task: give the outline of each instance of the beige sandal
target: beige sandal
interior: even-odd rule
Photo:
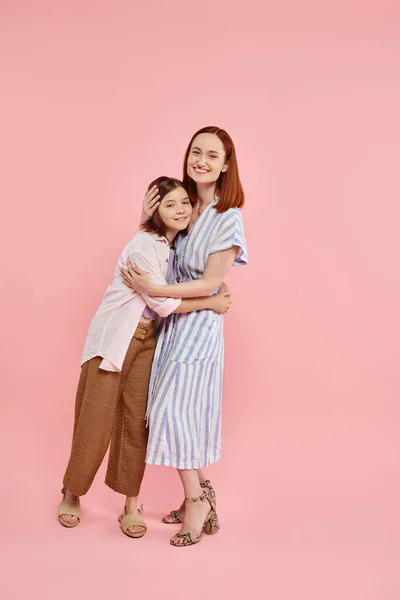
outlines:
[[[80,522],[81,507],[79,501],[65,500],[66,488],[64,488],[60,491],[63,495],[63,499],[59,505],[58,510],[58,517],[59,521],[64,527],[71,528],[76,527]],[[77,521],[73,523],[68,522],[63,519],[63,515],[73,516],[77,517]]]
[[[178,510],[173,510],[166,516],[162,518],[162,522],[166,524],[180,524],[183,522],[179,516],[179,510],[183,510],[185,501]],[[214,490],[211,484],[210,480],[207,480],[199,485],[202,487],[202,488],[208,490],[209,496],[210,496],[210,500],[216,503],[216,495]]]
[[[210,494],[204,491],[201,497],[185,498],[185,502],[189,503],[196,502],[201,502],[208,501],[211,507],[211,509],[205,519],[200,535],[196,538],[188,531],[182,529],[173,537],[183,539],[183,543],[178,543],[171,539],[170,544],[176,547],[184,547],[196,544],[200,542],[204,533],[211,535],[216,533],[219,531],[220,527],[217,514],[215,510],[215,501],[211,499]]]
[[[121,526],[121,530],[128,536],[134,538],[140,538],[144,536],[147,530],[147,526],[146,523],[142,517],[143,509],[143,504],[138,510],[136,514],[132,513],[126,514],[126,506],[124,506],[124,513],[119,516],[118,520]],[[138,526],[143,528],[143,531],[135,532],[130,532],[129,528],[133,526]]]

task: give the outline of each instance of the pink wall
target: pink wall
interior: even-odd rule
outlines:
[[[183,153],[191,133],[202,125],[216,124],[227,129],[235,140],[247,200],[244,215],[251,260],[248,269],[235,271],[229,280],[234,292],[234,305],[226,321],[227,344],[224,407],[224,461],[209,470],[218,483],[225,511],[233,513],[230,494],[241,476],[254,511],[248,518],[254,526],[260,519],[260,495],[269,533],[285,524],[300,535],[299,519],[322,518],[315,532],[330,520],[335,527],[344,523],[354,535],[362,535],[367,520],[384,547],[400,529],[395,509],[399,496],[399,269],[400,6],[388,0],[322,2],[203,0],[199,3],[174,0],[81,2],[2,2],[0,9],[0,146],[2,218],[1,253],[1,334],[3,459],[13,458],[5,479],[18,507],[21,490],[39,485],[53,506],[69,449],[74,395],[83,341],[91,317],[109,281],[120,249],[135,231],[147,182],[162,173],[180,176]],[[171,499],[179,494],[174,476],[164,470],[149,469],[145,487],[147,502],[161,508],[158,486],[169,484]]]

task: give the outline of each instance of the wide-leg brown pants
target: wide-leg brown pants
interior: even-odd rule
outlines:
[[[154,326],[151,321],[148,325],[139,325],[130,343],[121,372],[112,372],[99,369],[102,358],[96,357],[89,360],[82,365],[76,398],[73,440],[70,458],[63,482],[65,487],[74,494],[81,496],[87,493],[100,466],[111,441],[107,472],[105,483],[115,491],[128,496],[138,496],[145,469],[145,460],[148,432],[145,421],[148,388],[156,342],[154,335]]]

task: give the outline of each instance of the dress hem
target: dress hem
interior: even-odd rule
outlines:
[[[211,459],[208,461],[198,461],[194,463],[187,463],[186,461],[176,462],[166,459],[162,458],[152,459],[146,459],[146,464],[157,466],[164,466],[178,469],[183,470],[188,470],[205,468],[211,464],[215,463],[220,462],[221,458],[220,456],[219,458]]]

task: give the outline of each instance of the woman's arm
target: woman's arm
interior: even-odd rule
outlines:
[[[212,310],[219,314],[225,314],[229,309],[231,302],[231,293],[224,281],[221,285],[220,291],[215,295],[199,298],[193,298],[183,299],[181,303],[173,312],[176,313],[187,313],[189,312],[207,309]]]
[[[128,270],[121,269],[122,275],[126,284],[137,292],[155,297],[184,298],[188,298],[208,296],[218,287],[226,276],[233,264],[238,250],[236,245],[228,249],[209,255],[205,270],[200,279],[182,283],[162,285],[158,285],[152,281],[150,276],[136,265],[128,264]]]
[[[191,297],[185,300],[164,296],[160,296],[154,297],[152,294],[142,293],[142,296],[147,305],[161,317],[165,317],[173,312],[182,313],[208,309],[223,314],[228,310],[231,302],[229,289],[224,283],[218,293],[212,297],[200,298]],[[157,242],[150,236],[145,236],[141,241],[141,245],[140,250],[135,251],[131,256],[136,265],[140,265],[140,270],[148,276],[152,284],[160,288],[168,287],[167,283],[160,269],[160,263],[156,248]]]

